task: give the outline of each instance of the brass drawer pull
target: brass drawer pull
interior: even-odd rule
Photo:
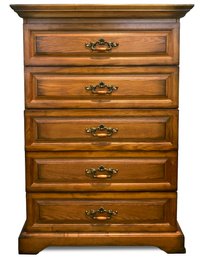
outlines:
[[[103,167],[105,166],[101,166],[97,168],[93,168],[87,169],[85,171],[87,176],[91,176],[93,178],[100,179],[111,178],[113,175],[118,173],[118,169],[108,168]]]
[[[92,51],[104,52],[111,51],[114,47],[118,47],[119,44],[114,42],[108,42],[101,38],[102,39],[97,40],[99,41],[93,42],[85,43],[85,47],[89,48]]]
[[[100,82],[100,83],[96,85],[92,85],[85,87],[86,91],[90,91],[93,94],[103,95],[106,94],[113,94],[111,93],[119,89],[118,88],[118,87],[111,85],[107,85],[103,82]]]
[[[118,128],[115,128],[107,127],[103,125],[100,125],[97,127],[86,128],[86,133],[91,133],[92,136],[97,137],[111,137],[113,134],[118,132]]]
[[[97,210],[87,210],[85,211],[86,215],[91,217],[92,219],[97,220],[103,221],[108,220],[109,220],[113,217],[111,216],[115,216],[119,213],[116,211],[110,210],[106,210],[102,207]]]

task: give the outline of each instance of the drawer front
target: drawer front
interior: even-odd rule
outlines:
[[[119,109],[111,110],[100,110],[82,110],[44,111],[26,111],[26,150],[101,150],[171,150],[177,148],[177,110],[123,110]]]
[[[28,65],[80,65],[122,65],[163,64],[178,64],[178,41],[179,25],[175,23],[164,23],[160,24],[156,23],[125,23],[125,28],[123,22],[114,24],[96,23],[88,29],[84,25],[79,23],[71,24],[27,24],[24,26],[25,52],[25,64]]]
[[[65,194],[27,194],[28,218],[25,228],[29,231],[73,231],[100,232],[127,231],[131,232],[136,231],[176,231],[176,193],[104,193],[89,193],[81,194],[77,193]]]
[[[166,108],[177,107],[178,103],[178,67],[127,67],[123,68],[117,67],[91,67],[87,68],[77,67],[73,68],[47,67],[29,67],[25,69],[26,95],[26,107],[29,108],[112,108],[143,108],[147,107],[154,108],[162,107]]]
[[[26,167],[27,189],[29,191],[83,191],[130,191],[134,190],[138,191],[149,190],[147,191],[176,190],[177,174],[177,152],[168,152],[164,153],[160,152],[97,152],[59,152],[55,153],[51,152],[28,152],[26,155]]]

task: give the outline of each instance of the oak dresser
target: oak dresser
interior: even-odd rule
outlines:
[[[194,5],[32,5],[10,5],[24,20],[25,105],[26,190],[27,210],[27,218],[19,239],[19,253],[36,253],[49,246],[110,246],[114,245],[125,246],[156,246],[169,253],[178,253],[185,252],[184,237],[177,222],[177,165],[178,129],[179,21]]]

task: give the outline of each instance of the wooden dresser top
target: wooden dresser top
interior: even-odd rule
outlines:
[[[70,17],[79,18],[123,18],[146,19],[174,19],[174,18],[178,19],[184,16],[194,5],[190,4],[184,5],[183,4],[177,5],[141,5],[143,4],[137,5],[69,5],[65,4],[45,5],[24,5],[19,4],[15,5],[11,5],[11,7],[20,17],[25,18],[72,18]]]

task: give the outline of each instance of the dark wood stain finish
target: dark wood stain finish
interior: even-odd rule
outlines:
[[[35,254],[49,246],[128,246],[132,245],[147,246],[155,246],[169,253],[185,253],[184,236],[177,222],[177,215],[178,117],[179,37],[179,19],[187,13],[194,5],[10,5],[24,20],[25,93],[26,196],[27,200],[27,218],[19,239],[19,253]]]

